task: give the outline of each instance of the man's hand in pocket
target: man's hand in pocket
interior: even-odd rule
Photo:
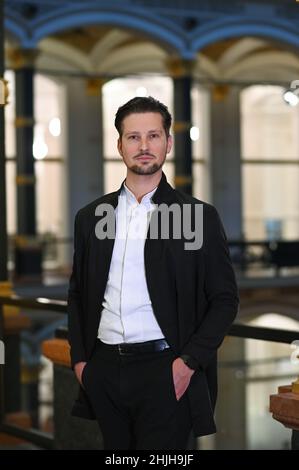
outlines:
[[[76,363],[74,367],[74,370],[76,377],[79,382],[81,386],[83,386],[82,381],[82,376],[83,370],[87,363],[88,362],[78,362],[80,363]]]

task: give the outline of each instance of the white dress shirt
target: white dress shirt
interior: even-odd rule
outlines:
[[[102,342],[110,344],[143,342],[164,337],[155,317],[148,291],[146,280],[144,260],[144,246],[151,214],[156,205],[150,200],[157,188],[146,194],[139,203],[132,192],[124,185],[115,210],[116,220],[116,234],[106,289],[104,295],[103,308],[97,336]]]

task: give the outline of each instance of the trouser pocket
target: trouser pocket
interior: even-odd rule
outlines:
[[[82,372],[81,379],[82,384],[84,389],[86,390],[86,382],[87,370],[89,367],[89,362],[91,361],[88,361],[84,367]]]

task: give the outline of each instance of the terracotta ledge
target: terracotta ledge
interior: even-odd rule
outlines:
[[[278,394],[270,396],[270,411],[274,419],[275,419],[288,428],[299,431],[299,393],[292,393],[292,387],[293,386],[289,385],[279,387]]]
[[[54,339],[44,341],[42,344],[42,351],[43,355],[49,359],[55,364],[62,365],[68,367],[72,366],[71,365],[70,352],[70,348],[69,344],[67,340],[63,339],[54,338]]]

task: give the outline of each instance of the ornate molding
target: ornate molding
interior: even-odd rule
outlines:
[[[37,49],[26,49],[16,48],[12,48],[7,50],[7,55],[9,59],[12,68],[16,70],[24,68],[32,67],[33,68],[39,52]]]

